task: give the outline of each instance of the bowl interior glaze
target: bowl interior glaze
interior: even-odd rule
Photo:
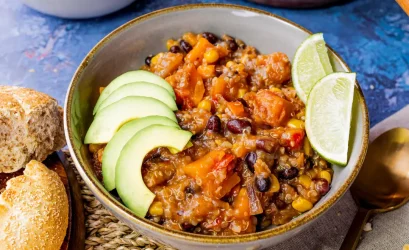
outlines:
[[[233,236],[219,237],[196,235],[166,230],[160,226],[142,218],[137,218],[124,206],[110,195],[96,177],[92,169],[90,155],[87,148],[83,143],[84,136],[93,118],[92,111],[99,94],[99,87],[105,86],[117,76],[127,71],[139,69],[143,65],[145,56],[166,50],[165,43],[167,39],[180,37],[186,31],[198,32],[209,31],[220,36],[225,33],[242,40],[247,44],[256,47],[261,53],[284,52],[292,59],[297,48],[305,38],[309,36],[309,31],[289,21],[258,10],[229,5],[189,5],[159,11],[140,17],[122,26],[103,39],[87,56],[75,74],[67,94],[65,118],[66,134],[72,156],[83,179],[101,202],[129,225],[144,231],[153,232],[157,235],[164,235],[190,241],[213,243],[220,243],[247,242],[281,235],[309,222],[323,213],[339,199],[346,191],[358,173],[367,149],[369,124],[366,105],[358,83],[356,85],[351,140],[351,150],[349,163],[346,167],[332,166],[335,172],[331,190],[312,210],[294,219],[290,223],[264,231],[252,234],[240,236],[240,240]],[[348,65],[330,49],[330,58],[336,71],[349,71]]]

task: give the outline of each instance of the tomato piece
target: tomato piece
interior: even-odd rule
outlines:
[[[234,159],[235,159],[234,155],[230,154],[226,154],[222,159],[220,162],[216,163],[215,168],[215,170],[227,169],[227,171],[231,171],[234,167],[234,164],[231,164]]]
[[[303,144],[304,139],[305,135],[305,131],[303,129],[293,128],[288,128],[281,134],[280,143],[281,145],[291,147],[289,148],[296,149],[300,149]]]

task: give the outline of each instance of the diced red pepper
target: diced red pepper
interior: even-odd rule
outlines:
[[[293,149],[300,149],[303,144],[303,141],[305,136],[305,132],[303,129],[293,128],[288,128],[282,134],[280,139],[280,143],[281,145],[289,147]]]

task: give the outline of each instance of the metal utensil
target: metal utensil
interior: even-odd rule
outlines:
[[[360,240],[360,236],[366,223],[371,216],[381,213],[391,211],[400,207],[409,201],[409,129],[401,128],[395,128],[384,133],[370,144],[364,164],[357,178],[351,188],[352,195],[359,208],[358,212],[354,219],[341,247],[341,250],[355,250]]]

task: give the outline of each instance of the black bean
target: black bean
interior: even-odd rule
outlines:
[[[182,227],[184,231],[191,232],[193,232],[195,228],[196,227],[191,224],[185,222],[181,224]]]
[[[180,47],[175,45],[175,46],[170,47],[169,51],[173,53],[180,53],[181,51]]]
[[[261,192],[266,192],[270,189],[271,185],[271,179],[268,177],[262,176],[260,175],[255,178],[255,182],[257,189]]]
[[[314,180],[315,186],[315,188],[319,194],[324,195],[330,190],[330,186],[327,180],[322,178],[321,178]]]
[[[246,101],[242,98],[238,98],[237,101],[241,102],[244,107],[248,108],[248,105]]]
[[[296,167],[292,167],[290,168],[286,168],[280,172],[279,173],[279,178],[283,179],[290,180],[298,176],[299,171]]]
[[[212,115],[209,119],[206,126],[207,129],[214,132],[220,132],[221,130],[221,122],[220,118],[216,115]]]
[[[223,72],[223,66],[221,65],[216,65],[215,70],[216,76],[219,77]]]
[[[232,52],[236,51],[238,48],[238,47],[237,43],[233,40],[229,40],[228,42],[227,40],[227,44],[229,48]]]
[[[231,132],[235,134],[239,134],[244,132],[247,128],[247,130],[251,130],[251,124],[249,121],[245,120],[235,119],[233,119],[227,122],[227,129]]]
[[[281,210],[286,208],[287,206],[287,204],[283,201],[279,199],[276,199],[274,203],[275,203],[276,207]]]
[[[279,144],[277,141],[277,140],[270,138],[263,138],[261,139],[257,139],[256,142],[256,148],[264,151],[268,153],[274,153],[277,149],[279,145]]]
[[[145,64],[148,66],[150,66],[152,58],[153,58],[153,55],[149,55],[149,56],[145,58]]]
[[[187,42],[185,40],[181,40],[180,43],[181,48],[187,53],[191,50],[192,50],[192,46]]]
[[[185,193],[191,194],[195,194],[195,192],[194,188],[193,188],[189,186],[188,185],[185,189]]]
[[[244,42],[238,39],[236,39],[236,42],[238,46],[242,49],[244,49],[246,46]]]
[[[209,32],[205,32],[201,34],[203,35],[202,36],[208,40],[209,42],[213,44],[217,42],[218,40],[217,36],[214,34]]]
[[[247,165],[249,170],[253,173],[254,173],[254,164],[256,163],[257,159],[257,154],[254,152],[250,152],[246,154],[245,159],[244,159]]]

